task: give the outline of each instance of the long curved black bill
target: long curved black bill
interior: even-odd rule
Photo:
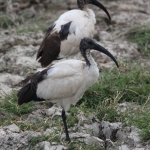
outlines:
[[[103,47],[102,46],[95,43],[93,43],[93,49],[94,49],[105,54],[111,58],[115,63],[117,67],[119,67],[118,63],[111,53]]]
[[[92,4],[102,9],[107,15],[110,20],[111,20],[110,14],[109,13],[105,7],[99,2],[96,0],[91,0],[91,4]]]

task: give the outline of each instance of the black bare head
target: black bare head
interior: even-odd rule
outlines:
[[[83,10],[85,7],[87,3],[88,5],[88,0],[77,0],[77,4],[80,9]]]
[[[83,10],[87,4],[92,4],[98,7],[104,11],[107,15],[110,20],[111,20],[110,14],[109,13],[105,7],[97,0],[77,0],[78,7]]]
[[[118,63],[111,53],[103,47],[101,46],[91,39],[87,38],[83,38],[80,43],[80,49],[82,56],[86,59],[87,59],[85,55],[86,55],[86,51],[89,50],[96,50],[105,54],[111,58],[115,63],[117,66],[118,67],[119,67]],[[87,60],[86,61],[87,63]]]

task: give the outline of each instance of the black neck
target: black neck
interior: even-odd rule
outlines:
[[[92,65],[91,64],[89,60],[88,57],[90,57],[90,50],[89,49],[85,50],[81,49],[81,53],[86,62],[86,65],[88,66]]]
[[[85,8],[86,4],[88,4],[87,0],[77,0],[78,7],[82,10]]]

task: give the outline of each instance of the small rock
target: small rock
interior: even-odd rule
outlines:
[[[137,128],[133,126],[131,128],[131,132],[129,136],[129,138],[134,139],[135,142],[140,142],[140,138],[138,133],[140,132],[140,129]]]
[[[116,110],[120,112],[125,112],[127,109],[127,107],[130,107],[126,104],[128,103],[123,103],[119,104],[119,108]]]
[[[130,150],[127,145],[123,145],[119,147],[119,150]]]
[[[92,136],[90,137],[91,136],[87,137],[86,138],[82,140],[83,139],[79,140],[82,141],[89,145],[94,145],[99,147],[104,148],[105,142],[97,137]]]
[[[104,148],[105,143],[103,143],[105,142],[97,137],[91,136],[89,135],[91,134],[77,133],[72,133],[71,132],[70,137],[72,140],[73,138],[85,143],[89,145],[94,145],[98,146],[102,148]],[[63,136],[64,138],[64,135]]]
[[[119,129],[116,134],[116,136],[120,141],[124,141],[126,138],[128,134],[129,131],[130,133],[130,128],[128,127],[123,128],[125,129]]]
[[[96,122],[94,123],[87,125],[89,124],[84,124],[84,127],[92,132],[92,134],[96,137],[98,137],[99,136],[100,128],[99,129],[100,124]]]
[[[39,143],[35,146],[35,150],[37,148],[42,148],[42,150],[66,150],[67,148],[61,145],[54,145],[54,146],[49,143],[50,142],[44,141]]]
[[[47,131],[44,132],[44,135],[49,135],[55,132],[56,129],[57,131],[57,127],[54,127],[50,129],[49,128],[45,130]]]
[[[133,148],[135,149],[131,149],[134,150],[147,150],[144,148]]]
[[[5,149],[9,150],[16,149],[18,147],[24,146],[28,146],[28,141],[33,137],[40,136],[41,134],[40,132],[28,131],[18,133],[14,133],[10,131],[7,129],[6,129],[8,133],[3,140],[0,141],[0,150],[5,150]],[[5,128],[9,128],[7,127],[9,126],[5,127]]]
[[[92,114],[89,116],[87,118],[83,112],[80,112],[77,116],[79,121],[78,125],[80,126],[82,124],[92,124],[93,122],[93,117],[97,122],[97,120],[93,114]]]
[[[116,139],[116,134],[118,130],[122,127],[122,123],[120,122],[115,123],[111,123],[104,121],[102,121],[101,124],[102,131],[104,135],[106,138],[106,139],[110,139],[114,142]],[[103,136],[102,134],[101,136]]]
[[[138,128],[131,126],[133,127],[126,127],[123,129],[119,129],[116,134],[117,139],[124,142],[124,143],[128,145],[128,147],[133,148],[137,145],[138,142],[140,142],[140,139],[138,133],[140,130],[141,129],[136,129]]]
[[[120,114],[121,111],[122,113],[128,110],[137,110],[135,109],[139,108],[139,106],[133,103],[125,102],[120,104],[119,103],[117,110]]]
[[[57,116],[61,116],[61,111],[63,111],[59,108],[53,106],[53,107],[50,108],[45,111],[47,112],[45,112],[47,116],[53,116],[51,117]]]
[[[106,139],[105,144],[106,150],[116,150],[116,148],[114,144],[110,139]]]
[[[58,143],[56,142],[52,142],[51,145],[58,145]]]
[[[2,129],[0,129],[0,140],[1,140],[6,136],[6,132]]]
[[[124,143],[128,145],[129,148],[134,148],[136,145],[135,141],[133,141],[135,140],[131,138],[127,138]]]
[[[4,127],[5,130],[12,132],[19,133],[20,131],[20,129],[17,125],[14,124]]]
[[[150,145],[146,145],[146,149],[144,150],[150,150]]]
[[[28,115],[27,121],[32,123],[36,123],[38,119],[38,121],[43,121],[43,119],[44,119],[42,115],[43,111],[40,109],[33,111],[32,113]]]
[[[40,143],[39,142],[38,146],[35,147],[39,147],[43,149],[44,150],[50,150],[51,146],[49,142],[45,141],[44,141]]]

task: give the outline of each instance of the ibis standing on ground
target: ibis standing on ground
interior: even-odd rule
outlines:
[[[90,9],[89,10],[87,4],[92,4],[102,9],[108,16],[110,20],[111,20],[110,16],[107,10],[101,3],[96,0],[77,0],[77,2],[79,9],[75,9],[67,12],[61,15],[58,20],[53,23],[47,30],[44,38],[41,44],[37,53],[37,59],[39,63],[40,61],[41,66],[44,67],[48,66],[52,61],[57,60],[64,58],[66,58],[71,55],[73,55],[79,52],[79,47],[81,39],[85,37],[92,38],[93,38],[94,30],[94,26],[96,22],[95,16],[94,12]]]
[[[56,103],[57,105],[62,107],[62,117],[64,125],[66,136],[66,141],[70,141],[67,124],[66,121],[66,116],[65,112],[69,109],[71,105],[75,105],[78,101],[80,99],[81,99],[86,90],[90,87],[98,80],[99,74],[99,70],[96,63],[92,57],[90,53],[90,49],[96,50],[105,54],[109,56],[116,64],[118,67],[118,64],[114,57],[113,57],[111,53],[101,46],[96,43],[92,40],[88,38],[84,38],[81,40],[80,47],[80,51],[85,61],[70,59],[71,60],[66,60],[59,62],[52,66],[41,70],[23,80],[24,87],[22,87],[18,93],[18,104],[21,105],[28,102],[32,101],[38,101],[49,100],[53,103]]]

